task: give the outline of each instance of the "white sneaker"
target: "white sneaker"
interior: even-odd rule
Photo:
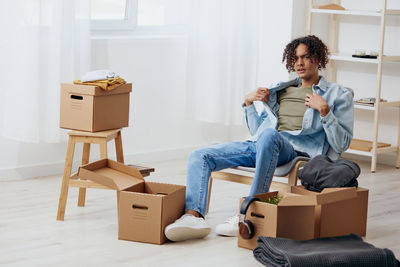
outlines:
[[[215,230],[216,234],[224,236],[231,236],[233,237],[238,236],[239,231],[239,227],[238,225],[239,221],[239,217],[238,214],[227,219],[224,223],[220,224],[217,225]]]
[[[182,241],[192,239],[199,239],[204,237],[208,235],[211,231],[211,227],[206,223],[205,219],[196,217],[190,214],[185,214],[173,223],[169,225],[165,228],[165,234],[168,239],[172,241]]]

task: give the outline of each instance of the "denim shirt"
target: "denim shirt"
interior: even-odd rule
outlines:
[[[280,132],[292,145],[296,151],[306,153],[311,157],[322,154],[326,154],[330,147],[338,153],[341,153],[349,147],[353,134],[354,115],[353,92],[349,89],[341,86],[335,83],[329,83],[321,75],[318,85],[313,85],[312,90],[324,98],[329,106],[331,111],[323,118],[318,111],[309,106],[303,115],[302,130],[286,131]],[[262,112],[258,114],[254,104],[244,108],[246,123],[251,135],[250,141],[256,141],[259,134],[266,128],[272,128],[277,129],[278,125],[278,121],[277,116],[279,108],[279,104],[277,101],[277,92],[291,86],[298,86],[301,82],[300,77],[286,82],[282,82],[272,85],[269,89],[271,92],[267,103],[263,102]]]

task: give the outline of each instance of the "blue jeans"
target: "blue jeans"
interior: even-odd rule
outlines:
[[[257,141],[231,142],[212,146],[196,150],[190,154],[188,162],[187,177],[186,200],[186,205],[185,210],[193,210],[199,212],[203,217],[206,211],[208,188],[208,184],[211,172],[238,166],[252,167],[256,168],[253,182],[250,191],[250,195],[268,192],[276,166],[287,163],[298,155],[292,146],[276,129],[266,128],[258,137]]]

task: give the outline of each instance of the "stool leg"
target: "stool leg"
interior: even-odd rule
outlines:
[[[107,140],[105,139],[101,141],[100,144],[100,158],[103,159],[107,158]]]
[[[90,150],[90,143],[84,143],[83,145],[82,164],[83,165],[87,164],[89,162]],[[83,207],[85,204],[86,188],[79,188],[78,205],[78,206]],[[87,180],[85,179],[79,178],[82,180]]]
[[[60,193],[58,209],[57,216],[57,220],[64,220],[64,216],[65,212],[67,198],[68,194],[69,184],[69,180],[70,178],[72,165],[74,152],[75,148],[75,141],[74,137],[69,137],[68,146],[67,150],[65,163],[61,189]]]
[[[115,143],[116,153],[117,161],[123,163],[124,163],[123,151],[122,144],[121,131],[119,131],[117,137],[115,139]]]

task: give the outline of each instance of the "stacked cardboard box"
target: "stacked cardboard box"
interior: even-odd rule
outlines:
[[[69,84],[70,83],[62,83],[60,95],[60,127],[62,128],[94,132],[127,127],[129,123],[129,97],[132,87],[131,83],[124,84],[110,91],[106,91],[97,86]]]

